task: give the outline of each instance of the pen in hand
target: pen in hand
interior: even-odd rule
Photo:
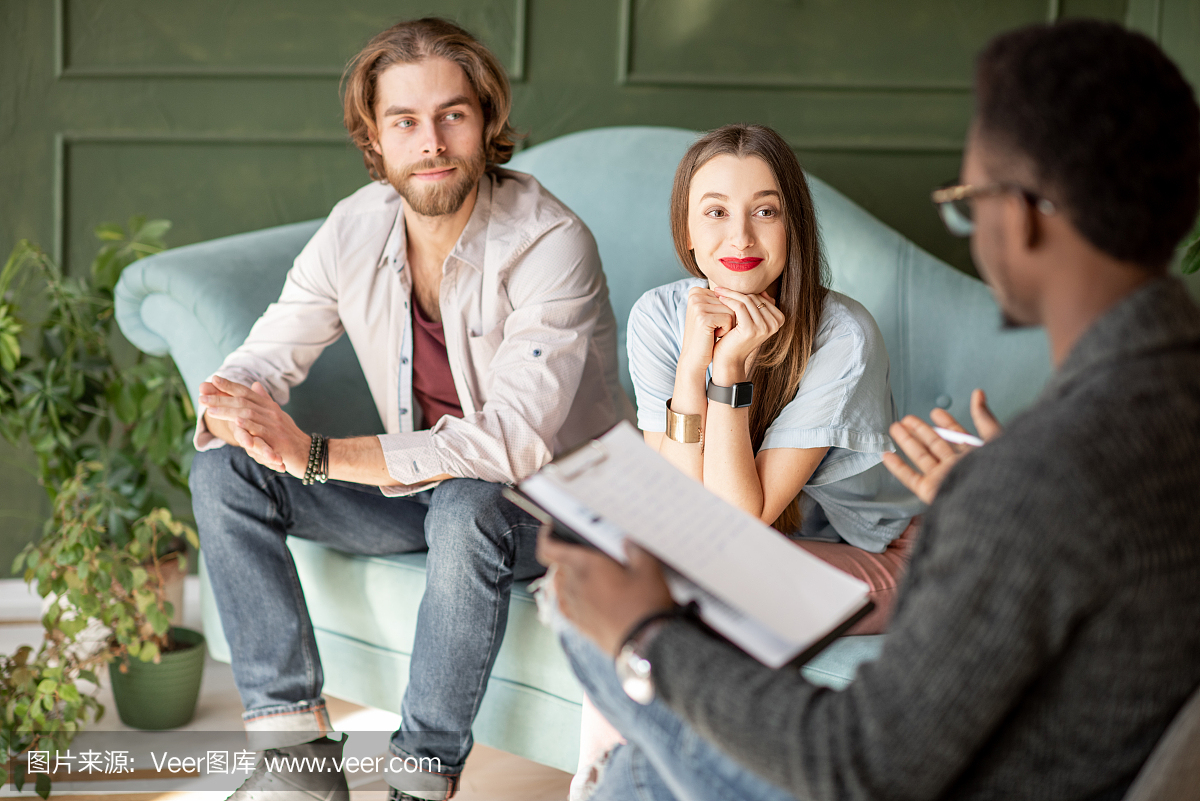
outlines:
[[[980,447],[985,444],[983,440],[978,437],[962,432],[955,431],[950,429],[935,426],[933,429],[941,438],[951,443],[964,444],[976,447]]]

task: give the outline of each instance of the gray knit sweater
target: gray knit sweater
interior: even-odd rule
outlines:
[[[861,668],[854,683],[841,693],[810,685],[793,670],[772,671],[686,622],[672,622],[649,646],[656,686],[664,701],[709,740],[756,773],[803,799],[1119,799],[1168,723],[1200,680],[1200,314],[1178,281],[1163,278],[1145,286],[1113,308],[1082,337],[1034,407],[1013,421],[1001,438],[965,458],[952,470],[924,521],[880,660]]]

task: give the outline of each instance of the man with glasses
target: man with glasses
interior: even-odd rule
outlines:
[[[1200,110],[1180,73],[1149,39],[1109,24],[1083,21],[1022,29],[995,39],[977,61],[977,112],[969,134],[960,184],[933,195],[951,231],[971,237],[973,257],[1010,325],[1045,327],[1057,371],[1037,403],[1002,432],[986,417],[978,422],[990,442],[961,454],[918,419],[906,418],[891,431],[918,469],[888,459],[901,479],[931,503],[879,661],[861,666],[855,681],[841,693],[813,686],[793,670],[770,670],[674,611],[656,560],[635,548],[626,567],[585,549],[542,538],[539,556],[554,567],[558,608],[575,626],[564,627],[563,642],[590,697],[629,742],[612,751],[592,798],[817,799],[1120,799],[1172,719],[1200,682],[1200,313],[1167,265],[1200,206]],[[617,674],[649,678],[657,698],[644,706],[624,697]]]

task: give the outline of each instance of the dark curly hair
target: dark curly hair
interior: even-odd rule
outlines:
[[[484,139],[485,158],[489,164],[505,164],[513,154],[517,134],[509,122],[512,102],[510,85],[503,67],[486,46],[464,29],[449,20],[431,17],[399,23],[375,36],[348,64],[344,73],[342,97],[345,126],[355,144],[363,154],[365,166],[373,179],[383,181],[386,175],[382,157],[370,146],[377,135],[375,116],[376,83],[379,75],[392,65],[416,63],[430,57],[440,57],[457,63],[464,71],[481,104],[485,122]]]
[[[1156,271],[1166,268],[1178,243],[1194,222],[1200,202],[1200,113],[1191,88],[1178,69],[1151,39],[1111,23],[1082,20],[1022,28],[995,38],[978,57],[975,76],[978,132],[985,141],[1029,157],[1041,189],[1060,205],[1079,232],[1102,252]]]

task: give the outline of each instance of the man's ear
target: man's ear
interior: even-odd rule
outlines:
[[[1046,238],[1045,219],[1037,210],[1033,203],[1028,202],[1024,197],[1022,205],[1025,221],[1026,234],[1025,239],[1027,247],[1032,250],[1040,246]]]
[[[1041,246],[1045,239],[1044,221],[1033,205],[1023,196],[1014,192],[1008,196],[1005,211],[1005,219],[1008,232],[1012,237],[1011,241],[1019,242],[1024,249],[1033,250]]]

